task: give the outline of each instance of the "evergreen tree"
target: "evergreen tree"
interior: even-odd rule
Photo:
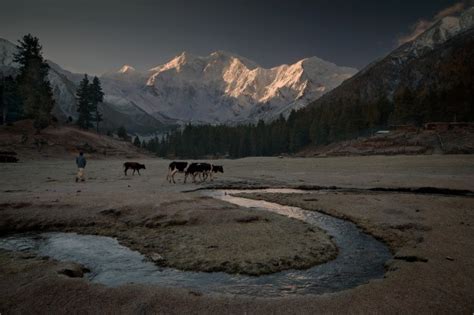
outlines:
[[[16,80],[12,76],[8,76],[0,79],[0,103],[1,119],[1,123],[4,124],[18,120],[21,116],[21,98],[18,91],[18,86]]]
[[[134,140],[133,144],[138,147],[140,148],[141,146],[141,142],[138,136],[137,135],[134,139]]]
[[[86,73],[80,83],[76,93],[77,103],[77,111],[79,114],[78,118],[77,123],[81,128],[87,129],[92,127],[92,118],[91,109],[92,109],[90,93],[90,86],[89,79]]]
[[[99,132],[99,123],[104,120],[103,119],[102,114],[99,109],[99,104],[103,102],[103,98],[104,94],[102,90],[100,81],[97,76],[94,76],[93,81],[92,79],[92,84],[90,84],[90,96],[89,94],[91,107],[90,109],[94,114],[94,119],[96,123],[96,131]]]
[[[127,140],[128,139],[128,135],[126,130],[124,126],[120,126],[117,130],[117,136],[122,139],[125,140]]]
[[[42,48],[37,37],[28,34],[18,41],[17,52],[14,56],[14,61],[20,65],[19,74],[17,78],[18,82],[18,90],[21,96],[22,104],[25,116],[34,120],[34,126],[38,131],[48,126],[51,121],[51,112],[54,106],[53,95],[51,85],[47,78],[49,67],[42,55]]]

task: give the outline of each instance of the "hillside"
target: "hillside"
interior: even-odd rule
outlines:
[[[438,130],[410,129],[412,130],[395,130],[385,134],[378,134],[367,137],[360,137],[356,139],[342,141],[318,147],[310,146],[297,153],[296,156],[312,157],[315,156],[323,157],[336,156],[358,156],[381,155],[407,155],[430,154],[474,154],[474,128],[468,129]]]
[[[376,103],[382,99],[392,102],[404,102],[399,110],[404,110],[408,113],[398,113],[392,118],[400,123],[413,122],[417,119],[427,121],[437,121],[454,120],[457,112],[459,121],[474,119],[474,114],[471,104],[451,104],[447,102],[459,102],[459,99],[472,99],[472,95],[463,95],[473,90],[474,62],[474,6],[465,12],[459,17],[445,17],[414,40],[401,46],[380,60],[374,62],[330,92],[308,106],[308,110],[326,106],[341,106],[341,104],[367,104]],[[413,115],[420,109],[425,112],[417,114],[421,117],[403,117]],[[437,99],[438,95],[445,96],[442,100]],[[456,98],[456,94],[458,99],[449,99],[450,95]],[[446,108],[433,108],[437,106]]]
[[[102,125],[102,131],[114,130],[123,125],[130,131],[136,133],[147,133],[168,128],[164,126],[165,123],[169,125],[175,123],[172,121],[161,121],[145,112],[133,103],[123,104],[112,104],[105,101],[101,106],[104,118]],[[64,69],[53,61],[47,60],[50,69],[48,75],[48,79],[51,83],[53,90],[54,99],[56,103],[53,109],[53,115],[61,122],[65,122],[70,117],[77,118],[76,103],[76,90],[80,80],[83,78],[83,74],[73,73]],[[7,40],[0,38],[0,78],[11,75],[14,76],[18,74],[18,65],[13,62],[13,56],[16,51],[15,45]]]
[[[98,134],[80,129],[74,126],[51,126],[41,131],[41,134],[37,134],[32,122],[28,120],[19,121],[11,126],[0,126],[0,151],[5,152],[16,152],[20,161],[25,160],[34,160],[48,158],[73,158],[79,151],[83,151],[88,156],[96,159],[111,158],[137,158],[150,157],[147,153],[137,148],[127,141],[123,141],[107,136]]]
[[[425,123],[434,122],[474,122],[474,8],[470,8],[459,17],[445,17],[413,41],[398,48],[381,60],[377,61],[303,109],[291,113],[287,120],[281,119],[270,122],[260,122],[255,126],[238,126],[234,128],[225,128],[220,126],[188,127],[182,132],[177,132],[158,145],[152,145],[151,149],[165,156],[185,156],[228,155],[234,157],[254,155],[279,155],[283,153],[296,153],[308,147],[319,147],[372,134],[378,130],[386,129],[392,125],[404,125],[421,126]],[[198,148],[190,147],[188,143],[199,143]],[[449,141],[455,141],[455,138],[448,137]]]
[[[356,75],[294,115],[290,121],[290,136],[300,150],[310,144],[318,146],[366,135],[389,126],[408,124],[418,126],[428,122],[474,122],[474,17],[474,8],[470,8],[459,17],[449,17],[445,18],[414,40],[396,49],[386,57],[370,65]]]

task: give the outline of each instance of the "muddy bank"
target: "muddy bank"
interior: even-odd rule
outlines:
[[[389,246],[390,250],[394,253],[405,245],[414,246],[423,241],[423,237],[422,232],[431,230],[433,227],[416,222],[398,223],[378,225],[363,217],[353,215],[350,210],[342,212],[330,207],[326,209],[320,201],[329,197],[336,198],[344,198],[343,196],[353,195],[353,193],[347,193],[325,191],[321,194],[314,194],[310,193],[304,194],[297,193],[293,194],[263,193],[240,193],[235,195],[256,200],[263,200],[284,205],[299,207],[308,210],[318,211],[341,219],[347,220],[354,223],[367,233],[384,242]],[[348,204],[348,207],[354,207]]]
[[[2,216],[0,220],[0,231],[4,234],[23,232],[66,231],[115,237],[124,245],[145,255],[159,265],[183,270],[204,271],[208,272],[219,271],[252,275],[267,274],[283,270],[308,268],[334,258],[338,249],[323,231],[298,220],[266,212],[257,212],[241,208],[207,197],[195,197],[190,199],[168,201],[160,204],[136,207],[98,208],[80,208],[58,202],[53,204],[41,204],[11,203],[2,205]]]

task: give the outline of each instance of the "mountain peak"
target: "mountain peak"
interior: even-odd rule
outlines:
[[[127,73],[132,73],[136,72],[136,69],[133,67],[128,65],[124,65],[119,69],[118,73],[126,74]]]
[[[174,60],[178,59],[183,62],[185,62],[195,58],[195,56],[190,53],[186,51],[183,51],[183,52],[174,58],[172,59]]]
[[[449,39],[462,32],[474,27],[474,7],[465,10],[461,15],[447,16],[433,23],[427,30],[420,34],[410,41],[405,44],[405,49],[412,50],[428,48],[428,49],[432,49],[437,45],[444,43]]]
[[[150,72],[157,72],[170,69],[175,69],[180,70],[181,66],[192,61],[193,60],[197,58],[189,52],[183,51],[183,52],[176,56],[166,63],[149,69]]]
[[[233,53],[226,51],[222,50],[218,50],[211,53],[210,56],[219,57],[241,57]]]
[[[241,56],[235,53],[223,50],[218,50],[216,51],[211,53],[207,58],[213,60],[211,59],[215,59],[228,60],[237,59],[249,69],[253,69],[259,67],[259,65],[255,62],[247,58]]]

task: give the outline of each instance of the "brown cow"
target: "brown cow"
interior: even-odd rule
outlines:
[[[133,171],[132,175],[134,175],[136,170],[140,176],[141,175],[139,171],[141,169],[146,169],[145,165],[135,162],[126,162],[123,164],[124,170],[125,175],[127,175],[127,173],[128,169],[132,169]]]

